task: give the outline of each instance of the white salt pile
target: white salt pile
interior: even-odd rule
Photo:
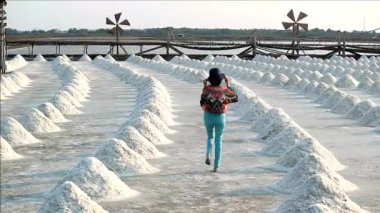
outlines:
[[[268,83],[272,81],[275,77],[272,73],[268,72],[266,72],[261,78],[258,82],[261,83]]]
[[[370,99],[368,99],[360,102],[353,107],[346,115],[347,118],[355,119],[356,120],[364,116],[364,114],[365,114],[375,107],[377,105]]]
[[[362,79],[357,88],[365,90],[369,89],[374,82],[373,80],[368,77],[366,77]]]
[[[116,137],[121,139],[126,143],[128,147],[132,149],[147,159],[153,158],[157,158],[165,156],[166,155],[157,150],[157,148],[143,136],[140,134],[138,130],[131,126],[126,126],[124,127],[123,127],[117,132]]]
[[[290,78],[289,79],[285,85],[284,84],[284,88],[291,89],[295,88],[298,83],[302,80],[297,74],[291,74]]]
[[[284,112],[280,108],[278,112],[279,113],[275,113],[269,122],[264,124],[264,128],[260,131],[260,133],[257,137],[258,139],[263,140],[269,140],[276,136],[278,134],[285,129],[290,126],[294,126],[296,125],[294,121]]]
[[[358,86],[359,82],[349,74],[345,74],[336,81],[334,85],[339,88],[356,88]]]
[[[311,137],[306,138],[300,141],[294,146],[280,157],[277,161],[276,163],[281,166],[285,168],[292,168],[304,157],[311,154],[315,154],[318,155],[328,162],[329,162],[330,168],[334,170],[341,170],[345,168],[335,157],[331,152],[324,147],[315,139]]]
[[[34,108],[32,108],[26,112],[22,117],[20,121],[25,128],[31,132],[35,133],[39,133],[56,132],[60,130],[61,129],[57,126],[48,118],[41,112]]]
[[[375,81],[370,87],[368,90],[368,92],[372,93],[370,94],[380,95],[380,79],[379,81]]]
[[[291,212],[310,212],[306,210],[311,208],[315,209],[314,205],[321,204],[328,204],[328,208],[333,212],[357,213],[358,212],[367,212],[359,207],[357,204],[350,200],[346,193],[328,177],[323,174],[316,174],[308,179],[304,184],[297,188],[296,192],[292,196],[289,200],[285,201],[276,211],[280,213]]]
[[[213,61],[215,57],[212,55],[207,55],[205,59],[202,60],[205,61],[209,62]]]
[[[81,113],[71,101],[66,97],[68,96],[61,92],[52,97],[50,100],[51,103],[63,114],[77,114]]]
[[[46,59],[40,54],[38,54],[33,60],[33,61],[40,62],[46,62]]]
[[[39,142],[39,140],[37,139],[30,133],[16,120],[10,117],[2,117],[1,120],[1,136],[12,146],[19,146]]]
[[[11,146],[4,138],[0,136],[0,143],[1,141],[0,148],[0,156],[2,161],[9,160],[13,160],[22,158],[22,156],[16,153]]]
[[[336,106],[334,105],[336,104],[343,100],[347,95],[345,92],[339,91],[334,92],[328,99],[327,99],[323,102],[323,106],[331,108],[330,107]]]
[[[144,109],[145,110],[140,111],[140,116],[145,118],[158,129],[162,131],[163,133],[168,134],[172,134],[176,131],[171,130],[158,116],[149,111]]]
[[[329,88],[329,85],[325,83],[321,82],[319,82],[319,83],[315,89],[313,90],[312,95],[315,97],[319,97],[325,90]]]
[[[5,63],[7,68],[7,72],[10,72],[20,68],[26,65],[27,63],[25,59],[19,54],[18,53],[15,57],[10,60],[7,60]]]
[[[84,62],[91,62],[92,60],[87,54],[83,54],[85,55],[82,55],[80,59],[79,60],[79,61]]]
[[[165,61],[165,59],[161,57],[161,56],[157,54],[158,55],[156,55],[151,59],[154,61]]]
[[[276,74],[275,78],[271,81],[271,84],[275,85],[279,85],[282,86],[286,84],[289,79],[287,76],[281,73],[277,74]]]
[[[242,111],[244,112],[238,110],[239,114],[241,114],[241,118],[244,120],[248,120],[251,121],[255,120],[259,118],[269,111],[272,107],[266,103],[260,98],[257,98],[257,99],[253,101],[249,104],[244,104],[249,106],[249,107],[246,111]],[[239,107],[235,105],[234,107],[238,108],[239,110]],[[241,106],[240,108],[242,108]]]
[[[144,136],[147,140],[156,145],[161,145],[168,144],[172,143],[162,132],[149,122],[146,118],[142,117],[137,117],[127,122],[127,124],[132,126],[136,128],[140,133],[140,134]]]
[[[380,125],[376,127],[375,128],[375,132],[379,133],[380,135]]]
[[[44,202],[38,211],[38,213],[56,213],[81,212],[106,213],[109,211],[104,210],[101,206],[94,201],[84,192],[76,185],[70,181],[66,181],[56,188],[51,194]]]
[[[266,126],[267,125],[274,119],[278,117],[285,117],[287,116],[285,112],[280,108],[272,108],[263,115],[252,125],[252,129],[255,131],[260,132],[262,132]]]
[[[69,121],[69,120],[66,119],[62,114],[54,105],[49,102],[44,102],[46,103],[41,104],[38,106],[38,110],[42,112],[45,116],[55,123],[61,123]]]
[[[310,81],[306,79],[301,79],[297,84],[295,88],[299,91],[301,92],[304,91],[305,87],[310,83]]]
[[[63,54],[62,57],[65,61],[71,61],[69,57],[65,54]]]
[[[250,76],[250,79],[254,81],[255,82],[259,81],[262,77],[264,74],[262,72],[256,71],[254,72],[252,72]]]
[[[108,54],[103,58],[109,61],[113,62],[117,61],[109,54]]]
[[[143,156],[133,150],[127,146],[126,142],[114,138],[109,141],[103,144],[96,153],[95,156],[98,159],[110,170],[121,176],[127,175],[128,176],[143,174],[148,174],[158,172],[158,169],[155,168],[148,163]]]
[[[327,84],[336,84],[334,83],[338,80],[330,73],[326,73],[326,74],[318,80],[321,82],[323,82]]]
[[[368,112],[363,115],[364,116],[360,118],[358,122],[362,125],[374,127],[380,125],[380,106],[375,106]]]
[[[316,100],[317,103],[324,104],[324,102],[330,98],[334,93],[338,91],[338,89],[334,86],[330,86],[319,95]]]
[[[56,187],[58,187],[62,184],[67,181],[71,181],[84,191],[87,195],[93,199],[103,201],[116,200],[120,199],[124,199],[136,196],[139,194],[137,191],[131,189],[114,173],[106,168],[106,166],[97,159],[93,157],[87,157],[80,162],[60,181]]]
[[[360,99],[358,97],[348,94],[340,101],[335,104],[332,108],[332,112],[336,113],[345,114],[349,111],[356,105],[360,102]]]
[[[271,139],[266,141],[265,146],[262,151],[264,153],[268,155],[279,156],[289,150],[300,141],[309,137],[311,137],[308,133],[296,124],[293,125],[288,127],[287,127]]]
[[[7,76],[1,75],[1,89],[7,89],[5,90],[9,93],[6,95],[12,95],[10,94],[15,93],[19,92],[20,88],[13,80],[8,74]],[[13,75],[12,73],[11,75]]]
[[[271,188],[284,193],[291,193],[295,191],[297,187],[301,185],[306,181],[312,176],[316,174],[322,174],[329,178],[333,184],[338,186],[345,191],[352,191],[357,189],[357,186],[344,179],[344,178],[329,167],[329,162],[317,155],[312,153],[311,153],[303,158],[281,179],[269,187]]]
[[[62,90],[63,90],[69,93],[73,98],[79,102],[86,101],[88,100],[86,98],[85,95],[86,94],[88,93],[85,91],[81,91],[76,89],[72,86],[70,85],[65,86]]]
[[[318,86],[320,84],[316,81],[313,80],[309,82],[304,89],[304,91],[305,95],[309,97],[313,97],[315,96],[314,92]]]

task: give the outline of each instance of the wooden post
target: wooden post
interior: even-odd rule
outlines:
[[[346,55],[345,56],[346,48],[346,32],[343,32],[343,52],[342,56],[345,57]]]
[[[253,52],[253,57],[256,57],[257,51],[256,53],[257,49],[257,37],[256,33],[254,33],[253,42],[253,47],[252,54]]]
[[[143,50],[143,46],[144,45],[140,44],[140,55],[142,55]]]
[[[32,58],[34,55],[34,44],[32,42],[31,53]]]
[[[58,45],[56,45],[56,56],[58,56]]]
[[[338,34],[338,48],[339,52],[338,50],[338,54],[340,57],[342,53],[341,50],[341,31],[339,31]]]
[[[6,57],[6,45],[5,36],[5,32],[6,22],[5,24],[6,17],[6,13],[4,7],[5,7],[7,3],[5,0],[1,0],[0,5],[0,45],[0,65],[1,74],[5,74],[6,72],[6,63],[5,65]]]

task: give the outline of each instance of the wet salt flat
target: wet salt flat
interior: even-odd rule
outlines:
[[[349,119],[342,114],[332,113],[330,107],[323,107],[313,99],[298,91],[286,89],[239,75],[240,72],[231,73],[235,80],[233,84],[241,100],[228,112],[223,144],[223,151],[221,167],[218,173],[211,172],[212,168],[204,164],[205,150],[205,133],[199,101],[201,86],[200,81],[206,73],[208,66],[221,66],[222,71],[230,75],[222,63],[236,63],[232,61],[226,62],[221,58],[209,60],[220,63],[191,61],[185,57],[166,62],[157,57],[152,61],[134,57],[125,62],[113,62],[110,56],[109,61],[99,58],[92,62],[71,62],[62,60],[57,62],[32,62],[16,70],[27,75],[32,82],[19,92],[2,101],[2,117],[9,116],[19,120],[23,111],[47,101],[69,82],[77,82],[71,85],[82,85],[70,77],[84,76],[88,79],[89,91],[87,101],[81,101],[80,114],[63,114],[70,122],[56,123],[62,131],[51,133],[32,133],[41,143],[13,147],[14,151],[25,158],[19,160],[1,161],[1,212],[36,212],[43,204],[42,213],[68,203],[89,210],[89,206],[83,204],[92,200],[101,205],[93,211],[100,212],[101,207],[110,212],[171,212],[265,212],[274,211],[285,212],[290,209],[303,212],[307,211],[360,212],[367,210],[373,212],[380,211],[379,201],[380,195],[376,188],[380,179],[377,170],[379,164],[379,135],[373,126],[360,125],[357,120]],[[135,126],[144,137],[156,136],[157,140],[148,140],[153,143],[166,136],[170,144],[155,144],[156,148],[166,155],[156,158],[146,158],[147,164],[139,164],[141,168],[151,166],[159,171],[148,174],[120,174],[115,172],[124,183],[113,186],[104,184],[111,191],[101,191],[102,182],[97,189],[93,189],[94,177],[103,178],[105,182],[112,180],[118,182],[118,177],[93,161],[85,158],[95,156],[102,148],[103,143],[118,135],[124,125]],[[270,155],[264,151],[268,148],[268,136],[272,142],[278,133],[299,128],[314,137],[313,142],[297,142],[287,150],[307,150],[303,158],[285,172],[270,166],[280,165],[282,159],[295,157],[285,149],[278,155]],[[141,109],[148,109],[165,123],[170,123],[169,117],[173,114],[174,124],[168,126],[175,132],[163,135],[145,123],[124,122],[138,118]],[[378,105],[378,95],[350,88],[341,88],[345,92],[363,99],[371,98]],[[118,155],[133,161],[130,156],[141,156],[133,151],[123,151],[119,148],[109,155],[109,161],[115,163]],[[137,196],[127,192],[128,199],[116,199],[117,187],[123,188],[125,183],[132,190],[138,192]],[[71,190],[86,202],[79,202],[68,195],[64,203],[57,204],[54,198],[59,198],[67,190]],[[75,73],[66,80],[55,70],[58,63]],[[63,184],[60,190],[47,194],[64,179],[74,181]],[[313,196],[302,197],[309,190],[315,190]],[[89,176],[79,176],[82,171],[87,172]],[[111,171],[113,166],[103,161]],[[301,187],[295,191],[291,184]],[[291,177],[294,182],[289,182],[286,177]],[[291,176],[298,173],[311,175],[306,175]],[[280,187],[289,193],[281,193]],[[253,119],[247,118],[258,112]],[[110,174],[102,176],[99,171]],[[339,162],[346,167],[343,171]],[[166,90],[171,98],[166,98]],[[258,102],[263,104],[259,110]],[[154,132],[147,133],[144,128]],[[160,111],[163,107],[169,111]],[[373,67],[373,74],[378,69]],[[323,202],[330,202],[326,207]],[[80,162],[82,167],[75,166]],[[40,84],[35,83],[47,79]],[[152,85],[152,89],[144,90]],[[253,95],[252,90],[260,99]],[[129,141],[124,141],[131,147]],[[148,104],[153,103],[157,108]]]

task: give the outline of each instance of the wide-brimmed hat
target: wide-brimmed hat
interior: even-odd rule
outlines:
[[[222,73],[220,71],[218,68],[213,68],[209,70],[209,77],[207,79],[208,81],[213,82],[217,82],[222,81],[225,77],[226,76]]]

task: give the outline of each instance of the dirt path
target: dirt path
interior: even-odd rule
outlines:
[[[123,212],[128,209],[137,212],[223,212],[229,211],[246,212],[260,212],[277,207],[282,202],[283,198],[277,194],[271,193],[264,189],[266,185],[272,183],[283,174],[267,171],[259,168],[259,166],[273,163],[274,159],[258,155],[255,151],[261,150],[262,144],[253,141],[254,134],[249,130],[250,124],[239,121],[230,111],[227,115],[227,126],[224,137],[222,161],[220,172],[216,173],[211,173],[212,167],[204,165],[205,133],[202,118],[202,114],[199,104],[200,84],[190,84],[165,74],[161,74],[156,71],[133,65],[134,69],[154,76],[166,86],[172,97],[176,116],[175,121],[180,123],[171,128],[178,132],[167,136],[175,143],[168,145],[156,147],[168,155],[167,157],[148,161],[154,166],[162,170],[156,174],[126,178],[124,180],[129,186],[141,192],[139,197],[122,202],[102,203],[105,208],[111,212]],[[130,66],[130,63],[122,63]]]

